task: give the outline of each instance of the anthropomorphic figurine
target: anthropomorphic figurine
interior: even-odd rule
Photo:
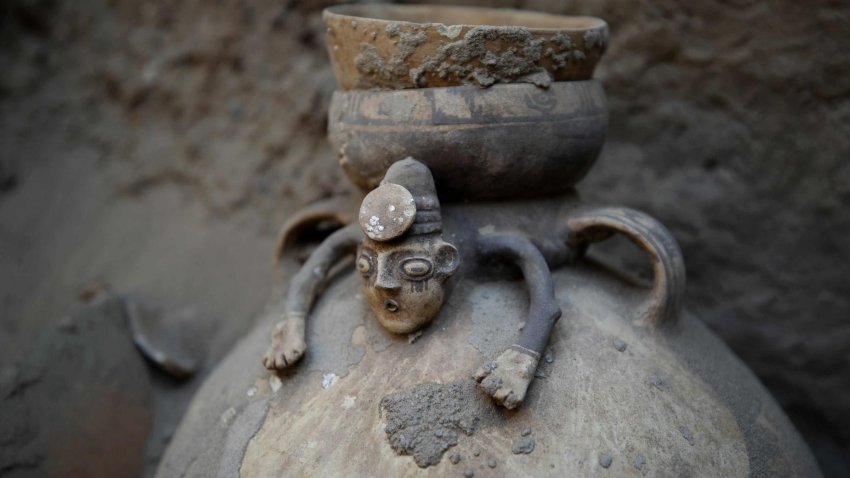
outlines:
[[[684,286],[684,268],[678,248],[665,228],[645,214],[622,208],[582,208],[574,195],[550,199],[474,204],[451,204],[442,211],[430,169],[410,157],[390,165],[380,186],[369,193],[362,202],[357,221],[333,232],[312,254],[290,282],[284,318],[273,328],[272,343],[262,361],[269,370],[282,370],[298,361],[305,352],[305,319],[331,267],[343,257],[356,253],[356,266],[363,279],[364,296],[381,325],[395,334],[409,334],[426,326],[438,315],[455,274],[494,274],[493,266],[520,270],[529,290],[529,310],[519,338],[495,360],[480,366],[473,376],[482,390],[506,408],[513,409],[522,403],[561,310],[556,300],[549,267],[557,267],[583,255],[589,243],[606,238],[614,232],[623,233],[651,255],[655,269],[654,305],[642,314],[645,321],[662,322],[678,311],[680,291]],[[313,213],[303,216],[309,221],[334,218],[342,223],[344,213]]]
[[[457,247],[443,240],[441,211],[433,180],[427,167],[414,160],[405,160],[390,168],[381,186],[367,195],[362,204],[359,215],[359,225],[365,236],[357,252],[356,266],[362,276],[365,297],[381,325],[393,333],[407,334],[417,331],[433,320],[441,309],[446,293],[446,282],[457,270],[460,262]]]

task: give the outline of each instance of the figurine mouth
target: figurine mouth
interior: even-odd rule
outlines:
[[[392,313],[394,313],[399,310],[399,306],[398,304],[395,300],[389,299],[384,302],[384,306],[386,310]]]

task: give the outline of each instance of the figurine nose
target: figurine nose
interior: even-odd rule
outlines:
[[[387,292],[394,292],[400,289],[402,285],[400,281],[392,274],[392,270],[393,264],[386,255],[378,254],[377,261],[376,276],[374,285],[376,289]]]
[[[375,287],[380,290],[394,292],[401,288],[402,283],[390,274],[383,272],[379,272],[376,278]]]

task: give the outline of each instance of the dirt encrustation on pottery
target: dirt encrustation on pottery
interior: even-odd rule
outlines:
[[[427,383],[383,397],[380,403],[381,412],[386,422],[385,431],[391,447],[399,454],[412,455],[417,465],[423,468],[440,463],[444,452],[458,443],[459,431],[471,436],[481,426],[495,421],[498,416],[494,405],[478,392],[471,381],[465,380],[447,384]]]
[[[579,17],[563,17],[564,27],[549,25],[544,28],[536,28],[534,17],[526,17],[527,12],[499,10],[501,24],[490,25],[447,24],[415,21],[423,17],[435,22],[439,20],[464,21],[464,15],[480,9],[458,8],[429,15],[414,8],[411,21],[389,21],[379,19],[386,17],[400,18],[408,14],[408,8],[396,6],[377,9],[373,6],[360,9],[350,6],[344,9],[332,9],[324,15],[328,47],[340,89],[397,89],[470,85],[485,87],[498,83],[530,83],[546,88],[554,81],[571,81],[591,78],[596,63],[608,46],[608,27],[602,20]],[[358,14],[378,16],[376,18],[359,18]]]
[[[423,87],[440,86],[444,83],[485,87],[498,83],[531,83],[546,89],[554,79],[550,70],[556,71],[573,64],[577,65],[586,60],[588,48],[598,47],[604,49],[602,38],[608,37],[594,30],[584,35],[584,46],[579,47],[560,31],[548,39],[532,34],[527,27],[511,26],[475,26],[468,29],[461,39],[440,45],[433,54],[424,56],[418,61],[409,61],[419,47],[427,41],[428,35],[417,25],[401,27],[399,23],[392,23],[384,31],[396,46],[389,58],[384,58],[371,42],[365,41],[360,43],[360,51],[353,61],[360,75],[356,89],[387,88],[401,83],[408,87]],[[505,44],[512,45],[504,49]]]
[[[427,35],[421,31],[414,31],[401,33],[398,28],[391,28],[392,24],[385,29],[387,35],[393,38],[397,38],[397,48],[390,58],[386,59],[382,56],[375,46],[368,42],[360,42],[360,53],[355,57],[354,62],[357,69],[364,77],[376,77],[388,81],[393,81],[397,79],[406,77],[409,73],[409,67],[406,62],[419,46],[427,40]]]
[[[435,75],[441,79],[455,76],[461,84],[472,84],[484,87],[497,83],[521,82],[533,84],[547,88],[559,70],[580,64],[586,60],[588,49],[597,48],[600,56],[606,47],[607,35],[604,30],[588,30],[583,36],[583,46],[579,47],[565,33],[559,32],[548,38],[533,34],[528,28],[511,26],[491,27],[476,26],[467,31],[463,38],[440,47],[435,55],[427,56],[420,67],[411,69],[410,76],[417,86],[428,86],[430,77]],[[497,46],[505,43],[513,45],[504,50]]]

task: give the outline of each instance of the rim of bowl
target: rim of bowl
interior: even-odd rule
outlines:
[[[397,23],[437,28],[441,27],[517,27],[526,28],[530,31],[547,32],[569,31],[578,32],[608,27],[607,23],[601,18],[590,16],[575,16],[555,14],[527,10],[466,6],[373,4],[349,4],[333,6],[324,9],[323,16],[382,24]],[[477,17],[489,20],[503,18],[505,21],[478,21],[466,22]]]

